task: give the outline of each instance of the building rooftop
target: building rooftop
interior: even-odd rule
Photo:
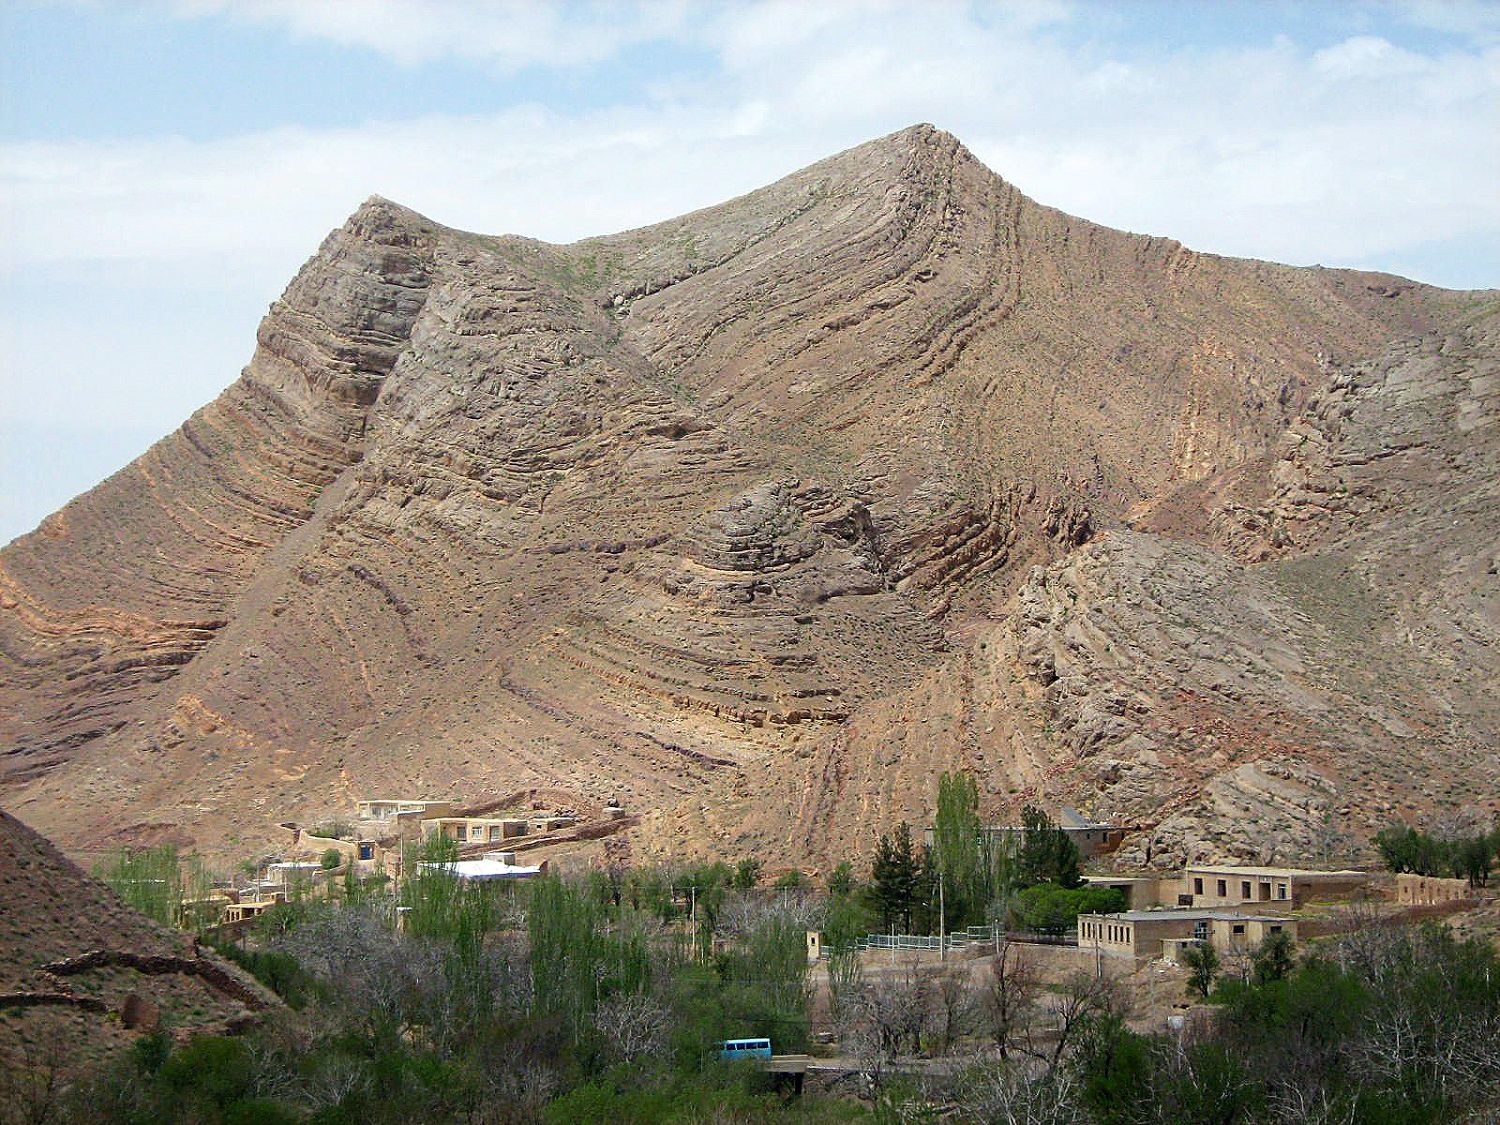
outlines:
[[[1114,884],[1121,883],[1157,883],[1164,877],[1153,875],[1114,875],[1086,874],[1082,876],[1085,882]]]
[[[525,866],[509,864],[487,859],[463,860],[450,863],[423,863],[419,865],[425,869],[449,872],[461,879],[476,880],[496,880],[526,878],[537,876],[542,870],[540,866]]]
[[[1241,913],[1220,908],[1212,909],[1182,909],[1164,908],[1153,910],[1135,910],[1109,914],[1084,914],[1079,917],[1103,918],[1129,922],[1169,920],[1193,921],[1202,920],[1218,920],[1287,922],[1285,916]]]
[[[1369,873],[1362,871],[1349,869],[1339,870],[1318,870],[1277,867],[1246,866],[1203,864],[1192,864],[1183,869],[1188,872],[1211,872],[1217,874],[1226,874],[1261,877],[1289,877],[1302,879],[1335,877],[1343,879],[1353,877],[1366,877]]]

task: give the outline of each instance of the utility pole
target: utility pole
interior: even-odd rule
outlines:
[[[946,958],[945,898],[944,887],[944,876],[940,870],[939,877],[940,906],[939,911],[940,933],[940,961],[945,962]]]

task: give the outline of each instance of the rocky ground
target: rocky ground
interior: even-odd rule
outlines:
[[[24,1071],[62,1081],[145,1034],[159,1030],[177,1036],[240,1029],[281,1004],[271,992],[181,932],[165,929],[121,902],[108,888],[79,869],[48,842],[7,814],[0,813],[0,1102],[13,1108],[32,1103],[41,1091],[29,1086],[9,1087],[5,1080]]]
[[[276,842],[278,820],[315,821],[369,795],[492,797],[534,785],[643,813],[636,850],[749,852],[816,866],[929,809],[937,770],[964,765],[978,774],[988,815],[1011,816],[1024,800],[1072,804],[1138,824],[1125,857],[1140,862],[1345,854],[1386,817],[1497,804],[1495,294],[1449,293],[1381,275],[1212,258],[1163,239],[1114,232],[1032,203],[943,133],[923,125],[848,151],[746,197],[640,231],[563,246],[452,231],[377,198],[330,236],[263,321],[254,358],[234,385],[147,454],[0,552],[0,740],[5,805],[74,852],[166,839],[226,857]]]

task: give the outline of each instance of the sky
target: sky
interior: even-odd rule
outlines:
[[[993,169],[1038,201],[1123,229],[1174,237],[1197,250],[1291,262],[1379,269],[1454,288],[1500,288],[1500,0],[1125,2],[764,2],[517,3],[489,0],[0,0],[0,544],[133,459],[235,379],[253,351],[255,324],[325,235],[372,193],[389,197],[452,227],[562,241],[643,225],[743,193],[829,154],[923,120],[949,130]]]

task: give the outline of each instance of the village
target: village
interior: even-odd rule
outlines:
[[[1291,949],[1375,921],[1384,926],[1442,917],[1489,906],[1495,893],[1467,879],[1375,870],[1193,863],[1175,872],[1115,873],[1108,864],[1129,828],[1095,821],[1063,806],[1055,828],[1084,861],[1080,885],[1116,894],[1119,910],[1080,913],[1046,932],[1019,928],[1013,917],[936,933],[868,932],[851,942],[866,972],[949,965],[985,968],[1004,948],[1039,965],[1056,980],[1078,969],[1114,978],[1138,992],[1135,1023],[1178,1027],[1188,1003],[1183,989],[1193,952],[1207,946],[1226,971],[1247,973],[1251,957],[1272,939]],[[181,918],[208,932],[243,937],[262,914],[294,901],[334,898],[351,878],[395,887],[420,869],[472,886],[526,882],[556,871],[578,874],[598,867],[602,856],[597,844],[639,823],[615,800],[589,811],[563,793],[543,796],[534,790],[472,806],[455,799],[388,798],[359,800],[350,818],[310,830],[290,821],[280,825],[291,837],[282,856],[259,865],[252,877],[220,883],[181,902]],[[805,936],[811,983],[828,1006],[830,940],[811,922]],[[692,877],[666,889],[687,930],[697,922]],[[794,869],[768,880],[764,892],[809,894],[816,884],[812,876]],[[1022,826],[980,826],[980,839],[989,848],[1024,839]],[[735,885],[750,892],[758,883],[741,878]],[[935,831],[925,829],[925,848],[935,845]],[[399,927],[405,907],[394,906],[394,921]],[[430,858],[437,841],[441,860]]]
[[[928,826],[893,825],[870,851],[821,868],[773,867],[751,854],[690,861],[632,855],[629,836],[640,817],[617,799],[591,804],[565,791],[534,788],[469,803],[453,796],[383,794],[320,810],[314,824],[281,821],[282,847],[220,879],[169,845],[123,849],[93,871],[124,902],[120,921],[142,914],[178,934],[181,952],[148,956],[94,949],[43,963],[37,985],[8,1002],[89,1008],[139,1046],[119,1071],[122,1094],[160,1107],[225,1086],[243,1099],[269,1082],[311,1108],[333,1095],[360,1121],[410,1105],[421,1115],[473,1113],[485,1120],[603,1121],[618,1102],[621,1120],[704,1120],[705,1108],[748,1098],[773,1120],[1112,1121],[1116,1101],[1131,1098],[1146,1121],[1199,1090],[1235,1100],[1239,1120],[1258,1121],[1265,1105],[1295,1102],[1302,1071],[1280,1069],[1284,1054],[1336,1039],[1342,1046],[1318,1064],[1339,1097],[1354,1100],[1416,1033],[1423,1037],[1431,1105],[1480,1103],[1500,1064],[1489,1029],[1500,1004],[1493,977],[1500,902],[1491,886],[1500,828],[1471,817],[1474,836],[1393,826],[1376,834],[1356,865],[1190,862],[1176,869],[1130,870],[1118,858],[1137,825],[1102,822],[1069,807],[1022,806],[1018,822],[982,818],[973,776],[941,774]],[[135,988],[116,1003],[56,983],[123,969],[172,978],[148,1001]],[[139,1056],[154,1041],[238,1062],[195,1061],[193,1076],[162,1085]],[[187,979],[233,984],[208,1000],[177,998]],[[220,1039],[187,1029],[209,1011],[226,1011]],[[277,1043],[296,1044],[295,1076],[271,1063]],[[1114,1058],[1137,1057],[1140,1071],[1118,1071]]]

